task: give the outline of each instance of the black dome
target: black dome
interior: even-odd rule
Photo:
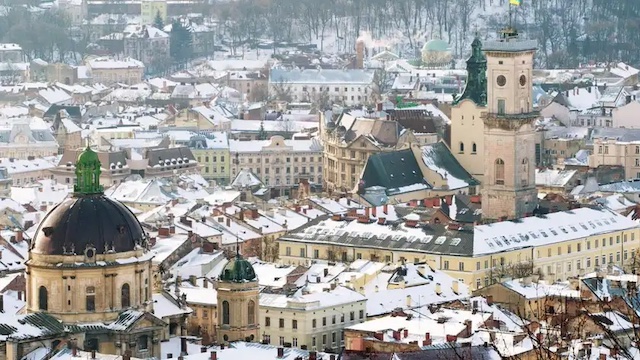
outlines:
[[[45,216],[35,234],[31,252],[38,254],[57,255],[70,254],[74,253],[80,255],[92,244],[97,254],[103,254],[107,251],[124,252],[134,250],[136,244],[142,245],[146,236],[136,217],[126,206],[119,202],[108,198],[101,194],[68,198],[56,206]]]

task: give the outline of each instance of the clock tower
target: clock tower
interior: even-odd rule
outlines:
[[[482,191],[482,205],[483,217],[488,220],[511,219],[523,217],[531,213],[537,204],[537,192],[535,186],[535,121],[539,114],[532,109],[532,82],[533,60],[537,45],[537,41],[521,39],[515,29],[508,27],[500,33],[499,39],[485,42],[483,48],[487,61],[487,110],[484,114],[484,169],[485,173]]]

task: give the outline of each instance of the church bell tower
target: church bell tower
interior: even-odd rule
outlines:
[[[535,121],[539,114],[532,109],[532,84],[533,60],[537,45],[537,41],[521,39],[514,28],[508,27],[500,33],[499,39],[485,42],[483,48],[487,61],[487,111],[484,116],[484,167],[485,173],[482,191],[482,205],[483,217],[488,220],[495,220],[520,218],[532,213],[537,204],[537,192],[535,186]]]

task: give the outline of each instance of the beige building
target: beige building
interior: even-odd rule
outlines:
[[[129,85],[134,85],[142,82],[145,66],[141,61],[129,58],[119,60],[107,57],[98,57],[86,61],[87,68],[94,83],[101,83],[107,85],[118,83],[123,83]]]
[[[122,151],[114,152],[98,152],[101,164],[106,164],[102,166],[100,177],[100,182],[104,184],[117,184],[123,181],[127,176],[131,175],[131,170],[128,165],[126,152]],[[61,184],[74,184],[76,176],[75,171],[75,162],[77,158],[81,153],[81,149],[65,150],[59,162],[56,167],[50,170],[54,180]],[[113,169],[108,164],[116,164]]]
[[[159,15],[162,21],[166,23],[167,19],[167,0],[143,0],[140,5],[141,11],[142,24],[147,25],[154,24],[155,18]]]
[[[258,341],[260,334],[259,314],[258,310],[259,302],[259,287],[257,277],[251,263],[243,259],[239,252],[225,267],[214,285],[217,291],[218,315],[217,313],[218,323],[216,333],[218,343],[227,343],[235,341],[244,341],[253,342]]]
[[[10,123],[6,123],[0,124],[0,133],[4,133],[0,138],[0,158],[6,158],[27,159],[30,157],[38,158],[56,155],[58,154],[58,144],[50,129],[45,127],[44,123],[40,124],[33,122],[27,118],[12,118]]]
[[[613,139],[599,138],[595,138],[593,144],[593,154],[588,156],[588,163],[590,168],[596,168],[602,165],[614,165],[623,166],[625,170],[625,178],[632,179],[640,178],[640,142],[624,142]]]
[[[328,114],[321,114],[320,127],[323,145],[324,145],[322,177],[324,181],[324,187],[330,191],[351,192],[357,185],[368,158],[371,154],[408,148],[411,142],[416,144],[417,140],[412,131],[408,130],[400,133],[399,129],[400,125],[395,121],[377,118],[358,118],[344,112],[335,122]]]
[[[487,112],[484,118],[484,168],[486,173],[482,190],[482,205],[484,219],[519,218],[531,213],[536,206],[537,194],[535,187],[535,132],[534,123],[539,114],[532,109],[532,87],[530,81],[532,75],[533,59],[537,44],[535,40],[520,40],[516,29],[507,29],[502,32],[500,40],[486,42],[482,48],[487,58]]]
[[[268,76],[261,71],[233,71],[228,73],[227,78],[228,86],[239,91],[246,96],[249,101],[265,101],[268,95]]]
[[[33,183],[39,180],[46,179],[51,179],[53,176],[51,171],[56,165],[54,158],[36,158],[30,157],[24,160],[9,158],[0,158],[0,165],[5,167],[11,179],[14,186],[22,186]]]
[[[142,63],[152,67],[154,63],[166,62],[170,55],[169,43],[170,44],[169,34],[150,25],[129,25],[124,32],[124,56],[141,61]]]
[[[315,285],[309,283],[297,291],[295,295],[291,297],[281,294],[261,294],[260,299],[260,310],[262,334],[262,341],[271,344],[314,350],[334,349],[338,351],[344,344],[343,328],[363,322],[366,318],[366,297],[358,292],[342,286],[331,285],[330,288],[322,289],[330,285],[324,284]]]
[[[318,139],[298,139],[286,140],[281,136],[277,135],[268,140],[230,140],[229,144],[231,159],[231,181],[243,169],[250,170],[259,177],[265,185],[280,189],[285,193],[292,187],[299,182],[300,177],[304,177],[313,182],[321,183],[323,178],[322,145]]]
[[[640,246],[640,229],[634,221],[612,211],[601,209],[580,208],[565,212],[549,213],[545,218],[527,217],[517,221],[505,221],[483,225],[440,224],[430,223],[428,231],[421,227],[423,223],[415,213],[406,216],[401,220],[393,207],[388,205],[350,212],[346,216],[336,215],[308,226],[304,226],[279,238],[279,257],[284,264],[301,265],[313,260],[340,261],[348,263],[361,259],[388,263],[409,262],[424,262],[434,269],[440,270],[474,289],[486,286],[510,274],[516,266],[530,267],[533,272],[540,272],[545,279],[564,280],[594,271],[600,266],[609,264],[622,266]],[[389,225],[390,221],[399,225]]]

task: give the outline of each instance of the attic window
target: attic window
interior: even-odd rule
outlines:
[[[456,246],[460,244],[461,240],[460,238],[454,238],[450,241],[450,245],[452,246]]]
[[[545,231],[540,230],[542,231],[540,231],[541,233],[545,238],[549,236],[548,235]]]

